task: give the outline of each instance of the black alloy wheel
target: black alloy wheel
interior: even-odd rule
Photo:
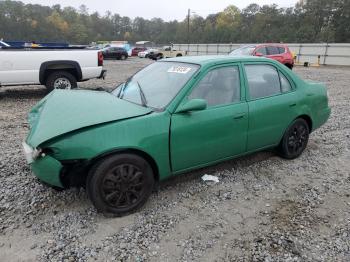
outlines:
[[[105,214],[109,215],[120,216],[131,213],[141,207],[146,202],[152,191],[154,183],[154,178],[153,171],[147,161],[137,155],[127,154],[119,154],[117,155],[113,155],[97,163],[90,171],[87,181],[87,190],[89,197],[97,209]]]
[[[279,151],[282,157],[289,159],[294,159],[300,156],[305,149],[307,145],[309,137],[310,130],[307,122],[303,119],[299,118],[294,121],[289,127],[285,133],[279,147]]]

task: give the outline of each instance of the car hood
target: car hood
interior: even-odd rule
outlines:
[[[110,93],[98,91],[76,90],[54,90],[33,107],[29,114],[28,120],[31,129],[26,142],[33,147],[39,146],[40,144],[53,138],[78,129],[99,124],[145,115],[153,111],[151,109],[137,105],[127,101],[119,99]]]

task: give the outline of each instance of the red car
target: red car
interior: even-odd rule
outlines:
[[[246,45],[234,50],[230,53],[230,55],[237,56],[242,56],[246,55],[255,56],[263,56],[277,61],[283,64],[289,68],[292,69],[294,65],[294,57],[293,53],[289,50],[288,46],[284,44],[257,44],[253,45]]]
[[[134,56],[138,56],[138,53],[142,51],[144,51],[147,49],[143,47],[134,47],[132,50],[132,51],[131,55]]]

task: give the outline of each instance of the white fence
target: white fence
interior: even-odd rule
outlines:
[[[297,57],[297,62],[300,63],[308,62],[311,63],[318,63],[318,59],[320,59],[320,65],[343,65],[350,66],[350,43],[337,44],[337,43],[332,44],[320,43],[308,44],[294,43],[288,45],[291,50]],[[188,51],[188,55],[221,55],[228,54],[229,52],[242,46],[241,44],[174,44],[174,48],[178,50],[183,50]]]

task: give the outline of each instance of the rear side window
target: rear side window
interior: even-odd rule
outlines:
[[[277,47],[273,46],[269,46],[268,45],[267,50],[268,55],[274,55],[279,54],[279,51]]]
[[[278,47],[279,53],[281,54],[285,53],[285,48],[283,47]]]
[[[250,97],[251,99],[255,99],[272,96],[281,93],[281,88],[280,83],[279,74],[275,67],[268,65],[245,65],[245,69],[247,77],[249,89]]]

